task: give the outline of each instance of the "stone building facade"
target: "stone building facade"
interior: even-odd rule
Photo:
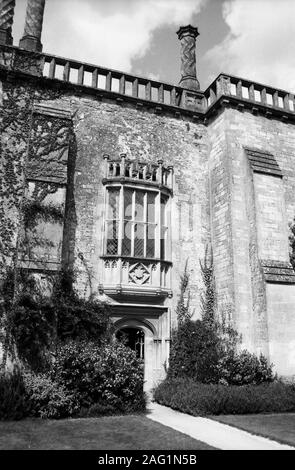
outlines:
[[[15,0],[0,0],[0,99],[1,115],[0,218],[1,262],[9,263],[17,250],[19,267],[28,269],[42,279],[65,264],[77,270],[80,295],[92,295],[111,304],[115,331],[128,333],[130,343],[145,360],[145,377],[148,388],[164,377],[168,359],[171,328],[176,325],[175,312],[180,290],[180,279],[187,263],[190,279],[189,290],[191,308],[195,319],[200,316],[200,296],[203,288],[200,264],[207,252],[212,252],[217,302],[217,313],[226,317],[242,335],[243,347],[257,354],[264,353],[280,375],[291,377],[295,375],[295,274],[289,260],[289,224],[295,216],[295,114],[293,94],[222,73],[205,91],[201,91],[197,77],[195,57],[197,29],[191,26],[181,27],[177,33],[181,44],[181,80],[177,86],[42,53],[41,35],[45,0],[28,0],[24,34],[18,47],[13,45],[11,32]],[[56,208],[57,220],[40,221],[33,235],[28,229],[25,238],[31,242],[29,250],[22,250],[20,239],[24,233],[21,209],[24,202]]]

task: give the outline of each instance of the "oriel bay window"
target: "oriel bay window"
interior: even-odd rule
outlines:
[[[156,164],[150,164],[127,160],[125,155],[121,155],[121,160],[114,160],[110,161],[107,155],[105,159],[106,167],[106,176],[103,180],[106,198],[104,240],[103,255],[103,272],[101,288],[111,295],[141,295],[162,296],[171,295],[170,284],[171,267],[170,228],[170,211],[173,188],[173,167],[164,167],[161,160]]]
[[[115,186],[107,187],[106,233],[105,242],[105,255],[140,258],[168,260],[170,256],[169,247],[169,196],[156,189],[154,190],[121,185],[122,186]]]

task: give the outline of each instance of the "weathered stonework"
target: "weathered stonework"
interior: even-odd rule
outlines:
[[[288,225],[295,215],[295,138],[293,96],[284,91],[283,106],[279,106],[279,91],[272,90],[273,106],[266,103],[264,89],[260,87],[261,101],[255,100],[254,83],[222,75],[204,92],[184,89],[126,75],[120,72],[103,69],[6,46],[0,47],[1,85],[0,235],[2,263],[18,261],[22,267],[38,272],[55,272],[62,265],[72,266],[78,273],[77,286],[82,296],[92,295],[110,304],[116,331],[125,328],[141,329],[145,335],[145,371],[148,389],[164,376],[169,354],[171,328],[177,324],[175,313],[180,291],[180,278],[188,261],[190,303],[193,319],[200,316],[200,297],[203,287],[200,265],[208,248],[212,248],[217,301],[217,313],[242,333],[243,346],[258,355],[261,351],[273,363],[279,374],[294,376],[294,340],[295,274],[289,260]],[[134,245],[147,252],[147,238],[141,245],[133,234],[127,255],[118,240],[123,238],[123,221],[130,224],[134,235],[141,227],[154,228],[158,245],[150,256],[135,253]],[[31,204],[40,211],[26,228],[23,212],[24,204]],[[149,197],[155,201],[151,211],[143,201],[136,209],[137,197],[146,202]],[[107,252],[109,227],[113,234],[112,252]],[[105,77],[105,89],[98,89],[99,72]],[[133,210],[126,216],[125,190]],[[77,83],[71,82],[71,67],[78,71]],[[246,83],[249,95],[246,100],[242,95],[242,83]],[[112,89],[112,78],[119,80],[119,92]],[[62,77],[56,78],[56,65],[63,67]],[[91,86],[84,83],[86,73],[91,74]],[[108,203],[112,197],[112,213],[110,217]],[[49,65],[48,73],[42,77],[45,64]],[[128,80],[133,94],[126,94]],[[42,242],[33,247],[32,237]],[[157,99],[152,96],[152,87],[157,90]],[[24,251],[23,236],[30,251]],[[140,84],[144,89],[144,98],[139,92]],[[162,244],[164,238],[166,242],[164,255]],[[170,94],[165,103],[165,92]]]
[[[232,109],[225,109],[210,126],[212,130],[211,137],[213,151],[211,175],[213,179],[219,167],[223,174],[217,194],[213,193],[213,249],[217,287],[219,295],[220,308],[225,308],[229,302],[233,309],[235,322],[242,334],[244,346],[258,353],[263,351],[275,364],[275,353],[270,348],[269,336],[271,331],[272,341],[288,342],[289,331],[276,333],[274,312],[285,311],[286,324],[288,316],[292,326],[291,314],[293,298],[293,273],[289,265],[288,242],[288,222],[294,218],[294,186],[295,164],[292,158],[295,136],[292,124],[269,119]],[[263,174],[255,168],[247,153],[246,148],[255,149],[273,156],[277,164],[270,174]],[[284,300],[280,301],[271,293],[278,290],[273,283],[290,284],[284,290]],[[291,345],[285,348],[285,354],[293,354]],[[214,179],[212,185],[216,187]],[[287,362],[292,361],[286,357]]]

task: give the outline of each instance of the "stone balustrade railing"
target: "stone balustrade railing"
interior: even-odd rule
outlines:
[[[101,89],[150,101],[177,107],[181,107],[181,99],[185,89],[168,84],[134,76],[117,71],[102,68],[91,65],[50,56],[44,55],[45,59],[44,74],[50,78],[58,78],[62,80]],[[198,97],[201,98],[202,105],[198,112],[205,112],[217,101],[219,97],[225,95],[234,97],[254,103],[286,111],[295,114],[295,99],[294,94],[258,83],[232,76],[220,74],[214,82],[203,92],[198,93]]]
[[[173,166],[164,167],[162,160],[159,160],[157,164],[153,164],[126,159],[126,154],[121,154],[121,159],[110,159],[109,155],[104,155],[105,163],[105,179],[122,179],[133,180],[144,183],[154,183],[158,185],[165,186],[171,190],[173,185]]]
[[[89,90],[106,95],[114,97],[118,103],[122,101],[135,101],[137,105],[150,103],[159,112],[165,108],[172,108],[176,116],[181,112],[194,112],[198,118],[204,116],[213,109],[215,104],[220,102],[220,97],[225,97],[242,106],[249,104],[253,110],[264,108],[266,115],[271,116],[272,112],[277,115],[295,115],[295,99],[293,93],[278,89],[230,75],[220,74],[205,91],[192,91],[181,87],[129,74],[122,72],[43,53],[39,53],[30,58],[30,53],[23,49],[7,45],[0,45],[0,68],[24,72],[84,87]],[[190,102],[194,96],[196,105],[187,105],[186,94]]]
[[[57,79],[78,85],[82,85],[93,88],[141,99],[158,103],[159,105],[164,104],[172,106],[179,106],[184,89],[178,86],[156,81],[141,77],[135,76],[115,70],[107,69],[93,65],[65,59],[60,57],[52,56],[44,54],[44,62],[43,75],[51,79]]]
[[[295,113],[295,98],[293,94],[283,90],[277,89],[258,83],[232,76],[220,74],[217,78],[207,89],[204,93],[205,99],[206,101],[205,108],[209,109],[217,101],[219,97],[225,95],[237,98],[240,100],[245,100],[254,104],[259,104],[268,107],[293,113]]]

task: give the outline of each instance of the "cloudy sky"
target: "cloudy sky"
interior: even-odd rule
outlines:
[[[191,23],[199,28],[200,35],[197,40],[197,60],[198,74],[202,89],[206,88],[220,72],[236,75],[295,92],[295,0],[46,0],[45,16],[42,40],[45,52],[128,72],[172,83],[179,82],[179,42],[175,33],[179,26]],[[16,13],[13,31],[15,44],[19,41],[23,30],[26,0],[16,0]]]

